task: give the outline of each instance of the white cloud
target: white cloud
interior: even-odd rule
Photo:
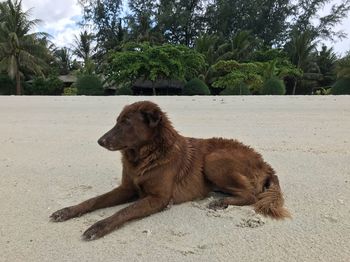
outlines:
[[[52,41],[58,46],[70,46],[75,34],[79,34],[81,30],[77,24],[82,14],[81,7],[77,4],[77,0],[62,0],[58,1],[46,0],[23,0],[22,2],[24,10],[32,8],[31,13],[33,18],[36,18],[42,20],[42,23],[38,26],[37,30],[46,32],[53,36]]]
[[[55,45],[61,47],[65,46],[67,47],[71,47],[75,35],[79,35],[80,31],[81,32],[80,28],[68,28],[64,30],[57,33],[56,34],[54,40]]]
[[[62,0],[58,1],[46,0],[23,0],[22,2],[24,9],[28,9],[33,8],[32,11],[33,16],[42,20],[48,23],[53,23],[65,18],[70,18],[81,15],[81,9],[76,0]]]

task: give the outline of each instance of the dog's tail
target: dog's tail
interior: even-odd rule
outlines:
[[[280,219],[291,218],[291,215],[288,210],[283,207],[284,200],[279,183],[278,177],[273,172],[269,176],[265,182],[265,188],[267,189],[257,195],[258,201],[254,204],[254,208],[256,212],[261,214],[265,216],[269,216],[275,219]]]

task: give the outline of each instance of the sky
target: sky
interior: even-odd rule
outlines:
[[[53,37],[52,41],[59,47],[67,46],[71,46],[75,35],[79,35],[80,29],[77,23],[81,19],[82,11],[76,0],[60,0],[56,1],[48,0],[21,0],[25,11],[26,10],[32,7],[32,17],[40,19],[43,21],[37,30],[49,33]],[[341,25],[337,25],[336,29],[344,31],[348,35],[347,39],[337,40],[335,43],[327,42],[327,46],[333,46],[336,53],[340,56],[350,49],[350,14],[343,22]],[[320,10],[320,14],[325,14],[329,9],[328,5],[322,10]]]

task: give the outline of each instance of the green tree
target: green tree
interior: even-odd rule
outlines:
[[[129,0],[128,2],[129,8],[131,12],[126,18],[127,18],[129,33],[129,39],[133,41],[139,42],[162,43],[163,41],[163,37],[156,27],[155,18],[158,8],[156,2],[151,0]]]
[[[292,62],[297,68],[303,71],[304,82],[300,82],[300,84],[308,85],[309,81],[314,82],[320,79],[322,76],[316,61],[315,53],[317,53],[317,48],[316,50],[317,43],[311,31],[306,31],[299,34],[296,30],[293,36],[289,43],[285,47],[285,49],[289,55]],[[295,95],[298,83],[296,83],[293,88],[292,94]]]
[[[30,88],[27,89],[29,90],[25,90],[27,95],[61,95],[63,91],[63,88],[64,84],[58,77],[54,76],[49,76],[48,78],[40,77],[36,77],[34,78]]]
[[[320,80],[320,85],[323,86],[328,86],[332,84],[336,79],[336,75],[335,71],[336,63],[338,59],[336,54],[334,53],[333,48],[328,48],[326,47],[328,46],[322,45],[321,49],[322,50],[318,52],[316,59],[316,61],[321,73],[323,76],[321,82]]]
[[[109,50],[115,50],[119,48],[123,40],[125,31],[122,27],[121,10],[122,12],[122,0],[78,0],[83,9],[83,24],[91,25],[95,32],[97,42],[97,46],[99,49],[99,57],[102,57]]]
[[[337,79],[344,79],[342,78],[350,79],[350,51],[348,51],[347,55],[346,55],[342,58],[337,61],[336,66]]]
[[[241,31],[232,36],[232,38],[228,40],[223,44],[219,46],[217,52],[219,56],[216,61],[223,60],[235,60],[240,62],[247,61],[253,52],[258,46],[258,40],[253,37],[249,31]]]
[[[221,60],[234,60],[240,62],[244,61],[248,61],[251,56],[253,52],[259,45],[259,41],[255,38],[247,31],[242,31],[232,36],[229,40],[224,40],[220,37],[216,35],[212,35],[204,34],[197,39],[195,43],[195,49],[204,55],[208,66],[204,73],[204,78],[207,83],[210,84],[212,83],[213,72],[213,68],[211,66]]]
[[[157,28],[166,39],[169,43],[180,44],[188,46],[193,46],[195,39],[203,30],[203,13],[205,1],[201,0],[160,0],[159,3],[157,12],[156,17]]]
[[[70,49],[66,47],[64,47],[62,48],[56,49],[53,54],[55,58],[55,62],[58,67],[59,70],[59,74],[64,75],[68,75],[72,68],[72,54]]]
[[[93,34],[89,33],[85,30],[85,31],[80,33],[79,36],[75,36],[74,40],[73,49],[73,54],[80,58],[84,61],[84,65],[85,64],[90,60],[91,60],[94,53],[93,42],[94,38]]]
[[[181,80],[190,79],[198,75],[201,71],[205,63],[203,56],[195,51],[184,46],[163,45],[161,46],[151,46],[147,44],[139,44],[126,47],[126,51],[112,53],[106,66],[104,74],[108,77],[108,81],[118,84],[122,84],[126,82],[132,82],[140,78],[154,82],[160,79],[172,79]],[[153,92],[155,95],[155,88],[153,88]]]
[[[214,34],[203,34],[197,38],[195,42],[195,50],[200,53],[204,55],[207,63],[210,66],[216,63],[220,55],[218,51],[218,49],[220,45],[224,44],[223,40],[218,36]]]
[[[286,91],[286,89],[283,81],[278,78],[274,77],[271,78],[266,80],[265,80],[263,85],[261,89],[261,94],[266,95],[284,95]]]
[[[37,19],[30,20],[30,10],[23,11],[22,6],[22,2],[17,0],[14,1],[8,0],[5,2],[0,2],[0,71],[6,70],[11,79],[15,79],[16,83],[16,94],[21,96],[21,76],[23,76],[23,69],[37,74],[43,74],[43,69],[46,65],[44,61],[37,55],[45,52],[44,46],[39,41],[41,37],[48,36],[43,33],[31,33],[31,30],[41,21]]]
[[[262,64],[258,62],[254,63],[240,63],[234,60],[222,61],[217,62],[213,67],[216,76],[215,80],[211,86],[215,88],[226,89],[234,88],[243,84],[248,85],[252,93],[258,93],[262,85],[264,80],[262,74]]]
[[[328,39],[333,40],[336,38],[345,38],[344,32],[335,30],[335,25],[340,24],[343,19],[347,17],[350,9],[350,0],[331,1],[325,0],[299,0],[294,3],[293,8],[294,9],[293,20],[290,26],[291,32],[296,32],[300,33],[308,31],[310,35],[312,40],[319,39]],[[319,10],[329,3],[329,2],[333,2],[329,13],[322,16],[319,15]]]
[[[213,66],[214,74],[214,79],[212,86],[215,88],[220,88],[233,89],[237,87],[241,87],[246,85],[249,86],[251,93],[256,94],[260,93],[263,83],[271,79],[277,79],[282,80],[287,77],[295,79],[295,81],[301,76],[302,72],[293,65],[286,59],[276,59],[266,62],[256,62],[240,63],[234,60],[220,61]]]
[[[104,92],[103,85],[101,80],[98,76],[93,74],[94,75],[81,74],[83,75],[79,75],[76,83],[76,87],[78,92],[78,95],[102,95]]]
[[[229,37],[238,32],[243,31],[250,31],[252,35],[261,39],[265,45],[269,46],[279,44],[284,42],[289,24],[287,19],[292,15],[293,11],[291,1],[287,0],[277,0],[279,1],[265,0],[213,0],[208,6],[206,10],[206,22],[209,33],[221,34],[227,37]]]

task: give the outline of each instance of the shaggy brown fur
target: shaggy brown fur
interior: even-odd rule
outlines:
[[[283,198],[277,177],[273,169],[263,160],[261,156],[251,148],[235,140],[219,138],[202,139],[183,137],[175,130],[165,113],[154,102],[142,101],[126,106],[120,114],[114,127],[98,140],[98,144],[112,151],[120,150],[122,154],[123,172],[121,185],[110,192],[83,202],[77,205],[65,208],[55,212],[50,217],[55,221],[63,221],[100,208],[108,207],[139,199],[134,203],[111,216],[96,223],[87,230],[83,235],[87,241],[101,237],[119,227],[127,221],[147,216],[162,210],[170,203],[177,204],[206,197],[210,191],[215,189],[232,195],[213,202],[208,207],[214,209],[225,208],[229,205],[253,205],[256,212],[277,219],[282,219],[290,216],[287,210],[283,208]]]

